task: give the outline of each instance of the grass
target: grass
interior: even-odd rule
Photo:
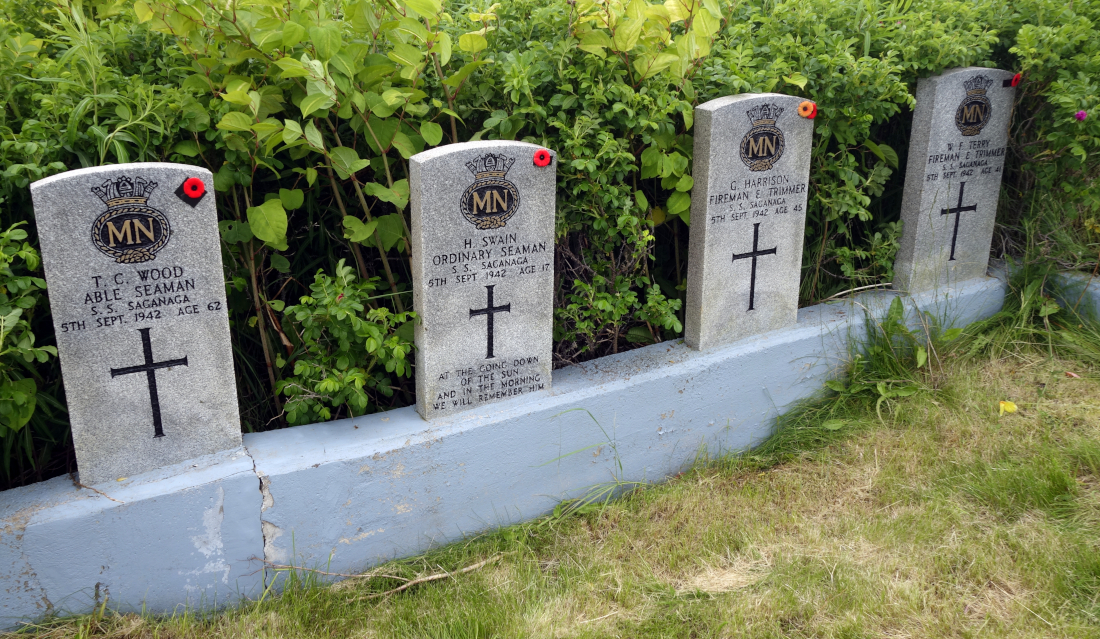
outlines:
[[[36,637],[427,637],[431,638],[550,637],[1100,637],[1100,365],[1080,347],[1089,330],[1057,343],[1005,316],[984,327],[997,341],[964,336],[965,346],[891,386],[919,390],[882,401],[874,371],[900,372],[883,361],[891,346],[867,356],[866,392],[847,390],[785,417],[783,434],[749,456],[708,462],[663,485],[644,487],[603,506],[508,528],[381,567],[371,579],[350,579],[326,588],[306,574],[290,574],[286,592],[214,617],[181,613],[166,619],[105,613],[52,621],[27,633]],[[478,568],[379,597],[414,578],[454,571],[483,562]],[[1019,411],[999,416],[999,401],[1015,401]],[[1038,314],[1028,327],[1050,320]]]

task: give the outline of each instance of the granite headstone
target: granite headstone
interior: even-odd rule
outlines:
[[[418,410],[425,420],[551,387],[556,154],[533,144],[503,141],[451,144],[415,155],[410,160],[410,188],[414,308],[420,319],[416,327],[416,393]]]
[[[686,344],[701,350],[796,323],[813,127],[816,105],[801,98],[778,94],[744,94],[715,99],[695,108],[694,162],[685,325]]]
[[[212,175],[209,171],[194,166],[141,162],[70,171],[33,183],[31,189],[72,432],[82,484],[97,484],[242,445]]]
[[[953,70],[918,81],[914,119],[904,187],[901,217],[903,222],[901,243],[895,265],[895,289],[913,292],[935,289],[986,274],[999,195],[1010,120],[1015,96],[1014,74],[996,69],[971,67]]]

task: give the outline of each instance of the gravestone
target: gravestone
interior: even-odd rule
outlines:
[[[192,166],[142,162],[70,171],[33,183],[31,190],[81,483],[99,484],[242,444],[211,172]]]
[[[914,292],[934,289],[986,275],[1015,91],[1013,73],[996,69],[969,67],[918,80],[914,118],[902,203],[902,238],[895,265],[894,286],[900,290]]]
[[[556,159],[552,152],[532,144],[502,141],[449,144],[411,157],[410,162],[412,257],[414,308],[420,319],[416,327],[416,377],[417,409],[426,420],[500,400],[550,388],[553,302]]]
[[[797,97],[778,94],[745,94],[715,99],[695,108],[694,162],[685,325],[685,342],[700,350],[796,323],[813,125],[816,105]]]

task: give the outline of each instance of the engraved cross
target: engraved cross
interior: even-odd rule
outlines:
[[[955,261],[955,255],[956,243],[959,226],[959,221],[962,212],[969,212],[976,211],[977,205],[962,206],[965,182],[960,182],[960,188],[957,206],[953,208],[947,208],[941,209],[941,215],[955,215],[953,235],[951,245],[951,251],[949,261]]]
[[[111,374],[112,378],[123,375],[145,372],[146,373],[151,403],[155,438],[164,437],[160,407],[155,374],[157,369],[188,365],[187,357],[154,363],[149,333],[151,328],[140,328],[139,332],[141,336],[145,363],[140,365],[121,368],[111,368]]]
[[[510,312],[510,303],[500,306],[493,306],[494,300],[494,289],[495,285],[486,285],[487,293],[487,306],[482,309],[469,309],[469,316],[471,318],[480,315],[487,315],[487,352],[486,359],[494,359],[494,314],[498,312]]]
[[[760,223],[754,223],[754,234],[752,251],[747,253],[735,254],[731,257],[734,262],[740,259],[744,259],[751,258],[750,292],[749,297],[749,305],[748,310],[754,310],[754,304],[755,284],[757,265],[757,258],[760,256],[777,254],[777,248],[773,248],[765,250],[758,250],[759,230]]]

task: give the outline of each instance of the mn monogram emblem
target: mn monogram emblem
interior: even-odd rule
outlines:
[[[99,250],[119,263],[140,263],[154,260],[157,252],[167,244],[170,236],[170,225],[163,213],[146,205],[149,197],[158,184],[138,177],[132,180],[124,176],[115,181],[107,180],[100,186],[91,189],[109,208],[94,221],[92,229],[92,242]]]
[[[780,129],[774,125],[785,109],[773,104],[762,104],[746,112],[753,126],[743,138],[740,147],[740,156],[745,165],[753,172],[770,170],[782,155],[785,147],[784,135]]]
[[[517,210],[520,198],[516,186],[504,178],[516,160],[504,156],[488,153],[465,164],[475,177],[475,181],[466,189],[461,198],[460,207],[463,216],[481,230],[486,230],[504,227]]]
[[[963,136],[976,136],[988,122],[992,108],[991,102],[986,95],[987,89],[993,84],[993,80],[980,75],[963,83],[966,90],[966,94],[956,111],[955,122]]]

